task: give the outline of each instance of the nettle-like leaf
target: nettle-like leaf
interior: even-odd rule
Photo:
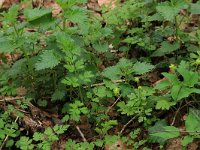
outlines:
[[[12,52],[19,46],[11,40],[10,40],[5,37],[1,38],[0,39],[0,46],[1,44],[0,48],[0,52],[3,53],[7,53]]]
[[[136,74],[140,74],[141,75],[146,73],[150,71],[156,67],[148,63],[144,62],[136,62],[133,67],[133,69]]]
[[[189,11],[193,14],[200,14],[200,4],[198,3],[193,4],[195,3],[191,3],[190,6]]]
[[[152,54],[152,57],[163,56],[167,54],[169,54],[174,51],[179,49],[180,48],[180,44],[178,42],[172,43],[172,44],[167,41],[165,41],[161,43],[161,47]]]
[[[103,71],[102,75],[103,73],[103,76],[109,78],[107,79],[115,80],[120,79],[121,75],[120,77],[120,73],[121,73],[119,68],[116,67],[118,66],[110,66],[112,67],[108,67]]]
[[[58,56],[56,54],[55,56],[54,50],[45,50],[40,56],[39,54],[39,58],[36,64],[35,65],[36,70],[40,70],[49,68],[51,69],[58,65],[60,62],[60,60]]]
[[[53,94],[51,98],[52,98],[52,101],[59,100],[63,99],[66,93],[64,90],[58,90],[60,89],[56,90]]]
[[[4,25],[8,24],[12,24],[16,22],[17,17],[19,9],[20,8],[19,5],[12,5],[7,13],[3,13],[4,17],[3,19],[3,23]]]
[[[177,16],[181,9],[185,8],[189,7],[188,6],[185,0],[175,0],[177,1],[165,2],[158,4],[156,8],[158,13],[160,13],[166,21],[170,21],[173,22],[175,18],[175,16]]]
[[[93,48],[99,53],[103,53],[108,51],[109,47],[110,46],[106,43],[97,42],[93,44]]]

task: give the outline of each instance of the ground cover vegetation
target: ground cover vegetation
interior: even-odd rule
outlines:
[[[106,6],[102,5],[98,11],[91,10],[87,6],[88,0],[55,0],[62,10],[56,16],[52,15],[52,9],[41,6],[36,8],[31,5],[30,1],[25,0],[13,5],[8,9],[1,9],[0,20],[1,24],[0,33],[0,142],[0,149],[20,149],[24,150],[39,149],[45,150],[56,149],[77,150],[110,149],[141,149],[145,150],[156,149],[169,149],[175,139],[181,143],[177,149],[189,149],[193,144],[193,149],[198,149],[200,134],[200,103],[199,99],[200,89],[200,76],[199,72],[200,60],[200,24],[199,20],[200,10],[200,1],[184,0],[134,0],[118,1]]]

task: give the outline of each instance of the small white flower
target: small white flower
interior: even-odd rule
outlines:
[[[109,46],[110,49],[113,49],[113,45],[111,43]]]

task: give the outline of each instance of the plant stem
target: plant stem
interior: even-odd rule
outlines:
[[[138,116],[135,116],[129,120],[123,127],[119,133],[121,135],[128,125],[132,122],[133,122],[133,120]]]

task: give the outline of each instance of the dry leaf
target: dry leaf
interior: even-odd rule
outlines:
[[[17,95],[19,96],[23,96],[27,94],[27,89],[24,87],[18,87],[16,90]]]
[[[100,6],[104,5],[108,7],[109,5],[111,8],[111,9],[115,8],[116,4],[116,0],[98,0],[98,2],[99,6]]]
[[[126,146],[124,142],[122,140],[118,140],[117,142],[112,145],[108,146],[110,145],[106,145],[105,147],[105,150],[126,150]]]

